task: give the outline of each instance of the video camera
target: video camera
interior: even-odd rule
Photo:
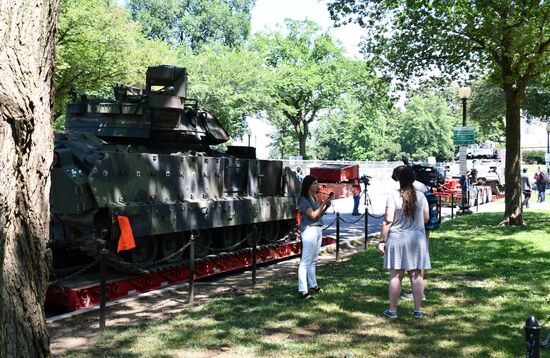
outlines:
[[[434,167],[435,166],[427,165],[415,164],[406,157],[402,157],[403,163],[407,166],[411,167],[415,173],[416,180],[432,188],[436,188],[445,183],[445,172]]]
[[[364,175],[360,177],[361,182],[365,185],[365,187],[369,185],[370,185],[370,180],[372,177],[370,176]]]

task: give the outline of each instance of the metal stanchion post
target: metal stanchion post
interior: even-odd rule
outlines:
[[[454,219],[454,193],[451,193],[451,219]]]
[[[191,234],[189,240],[190,240],[189,251],[188,273],[189,277],[189,290],[188,303],[192,303],[194,300],[194,248],[195,250],[194,245],[195,239],[193,234]]]
[[[365,207],[364,220],[364,250],[366,250],[368,245],[368,219],[369,215],[368,210],[368,206]]]
[[[256,276],[257,256],[257,229],[256,225],[253,225],[253,229],[252,233],[253,237],[252,258],[252,285],[255,286],[257,282],[256,280]]]
[[[526,346],[526,358],[540,358],[540,341],[539,337],[540,333],[540,327],[537,320],[534,316],[530,316],[526,321],[524,328],[525,332]]]
[[[340,240],[340,214],[338,211],[336,214],[336,260],[337,262],[339,258]]]
[[[103,248],[100,253],[100,319],[99,326],[101,331],[105,330],[105,320],[106,298],[106,277],[107,267],[106,262],[108,251],[107,249]]]
[[[436,198],[438,199],[437,204],[438,202],[438,212],[439,216],[438,219],[438,223],[441,224],[442,218],[442,198],[440,197]]]

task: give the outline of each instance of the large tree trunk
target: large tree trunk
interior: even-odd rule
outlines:
[[[517,89],[510,85],[506,85],[504,89],[506,101],[506,149],[505,172],[505,211],[502,225],[524,225],[521,201],[520,174],[520,156],[521,120],[520,109],[524,91],[521,89]]]
[[[52,161],[53,147],[51,104],[51,94],[55,35],[58,11],[58,0],[3,0],[0,7],[0,257],[1,263],[0,286],[2,290],[0,302],[0,357],[50,357],[49,342],[43,308],[48,280],[48,271],[50,259],[46,246],[49,235],[49,169]]]

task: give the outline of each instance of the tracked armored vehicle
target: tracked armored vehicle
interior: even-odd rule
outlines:
[[[196,239],[196,255],[205,256],[213,249],[221,251],[244,245],[254,225],[263,240],[274,241],[288,233],[294,224],[296,200],[299,193],[299,182],[295,174],[280,161],[257,160],[254,148],[229,146],[223,151],[212,147],[229,141],[229,135],[213,114],[199,108],[196,100],[187,98],[187,73],[185,68],[169,66],[148,67],[144,91],[118,85],[114,87],[114,99],[92,99],[73,90],[72,102],[67,105],[66,131],[56,133],[51,192],[51,247],[55,257],[81,259],[77,254],[95,257],[100,248],[105,247],[115,254],[121,232],[120,217],[128,218],[137,248],[117,254],[128,261],[135,263],[152,263],[179,250],[192,233]]]

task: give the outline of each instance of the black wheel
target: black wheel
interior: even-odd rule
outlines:
[[[187,237],[184,237],[184,233],[175,233],[177,234],[166,235],[162,238],[161,249],[161,256],[164,258],[170,256],[176,252],[185,245]],[[176,257],[173,257],[172,260],[180,259]]]
[[[156,260],[158,253],[159,249],[158,244],[159,240],[155,237],[141,237],[134,239],[136,247],[130,251],[130,257],[133,263],[140,264],[148,264]]]
[[[241,227],[239,226],[227,226],[229,227],[224,227],[222,236],[222,240],[223,248],[229,248],[233,246],[241,240]]]
[[[249,224],[243,226],[242,234],[242,238],[246,240],[247,244],[251,246],[253,245],[253,241],[254,227],[256,227],[256,235],[258,235],[257,239],[257,243],[259,243],[261,234],[261,229],[260,224]]]
[[[213,238],[213,234],[211,229],[199,230],[198,237],[195,233],[195,248],[194,252],[196,257],[203,257],[209,254],[212,246]]]
[[[264,241],[268,242],[275,241],[280,237],[280,232],[281,226],[279,221],[269,221],[261,224],[261,229],[262,229],[261,233],[262,241]]]

